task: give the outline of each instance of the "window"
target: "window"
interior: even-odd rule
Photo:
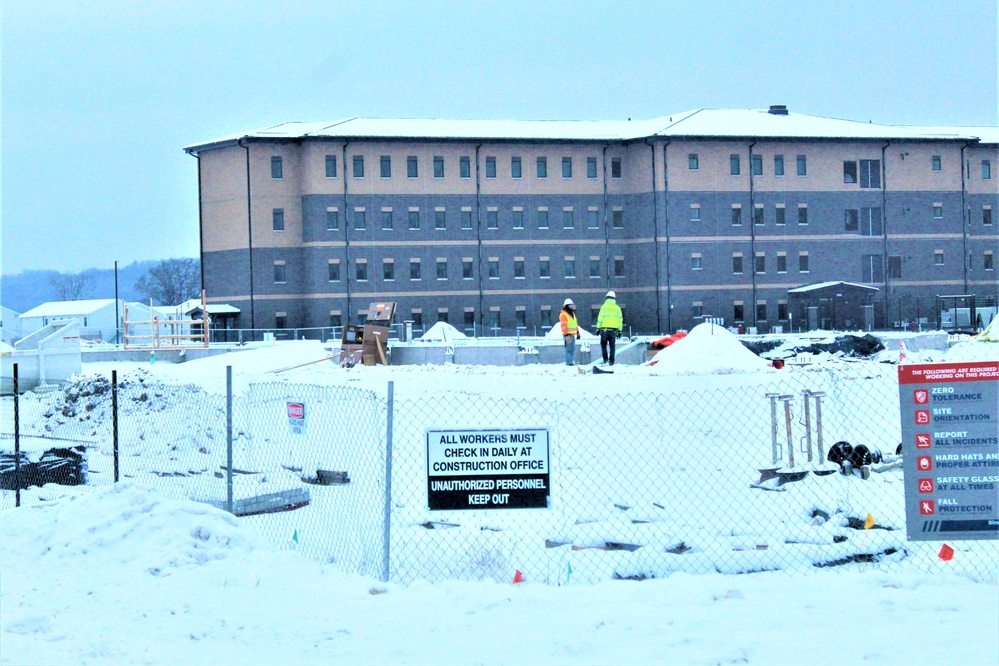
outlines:
[[[777,316],[779,321],[788,321],[788,304],[784,301],[779,301],[778,304]]]
[[[733,226],[738,226],[742,224],[742,209],[741,205],[732,205],[731,219]]]
[[[419,211],[415,211],[411,210],[408,214],[408,228],[411,230],[420,230],[420,216]]]
[[[694,319],[703,317],[703,302],[694,302],[692,305],[692,316]]]
[[[797,167],[797,176],[807,176],[807,160],[805,155],[797,155],[796,161]]]
[[[283,179],[283,159],[279,156],[271,156],[271,179]]]
[[[622,178],[622,162],[621,158],[612,158],[611,163],[611,174],[612,178],[617,179]]]
[[[572,179],[572,157],[564,157],[561,159],[562,175],[562,179]]]
[[[563,209],[563,229],[574,229],[574,219],[573,210],[569,209],[567,210]]]
[[[445,216],[446,214],[445,210],[435,210],[434,219],[434,223],[435,229],[440,230],[446,230],[446,220]]]
[[[537,220],[539,229],[548,229],[548,213],[547,209],[539,209],[537,212]]]
[[[358,261],[355,265],[355,273],[357,281],[367,281],[367,265],[366,261]]]
[[[624,227],[623,220],[623,209],[614,209],[612,212],[612,227],[616,229],[621,229]]]
[[[383,210],[381,213],[381,226],[383,230],[393,230],[393,216],[391,210]]]
[[[334,231],[339,229],[339,225],[338,210],[334,209],[327,209],[326,216],[326,229],[329,231]]]
[[[473,279],[474,273],[473,260],[470,258],[463,258],[462,263],[462,275],[463,279]]]
[[[383,259],[383,280],[394,281],[394,261],[387,259]]]
[[[870,254],[872,255],[862,255],[861,281],[867,283],[876,283],[883,282],[883,271],[881,255]]]
[[[466,156],[462,156],[459,160],[459,177],[463,179],[471,178],[470,157]]]
[[[787,273],[787,257],[785,253],[781,252],[777,254],[777,273]]]
[[[564,261],[564,274],[565,278],[575,278],[575,259],[571,257],[566,257]]]
[[[522,258],[515,258],[514,263],[514,279],[525,279],[525,260]]]
[[[987,180],[991,179],[991,164],[990,160],[982,160],[981,167],[981,177],[983,180]]]
[[[284,213],[284,209],[277,208],[272,210],[272,226],[274,231],[285,231]]]
[[[751,173],[755,176],[759,176],[763,174],[763,159],[761,155],[751,155]]]
[[[944,265],[944,254],[942,250],[936,250],[934,253],[934,265],[939,266]]]
[[[862,236],[880,236],[882,233],[882,219],[880,207],[865,207],[860,209],[860,231]]]
[[[614,277],[624,277],[625,273],[624,258],[622,257],[614,257]]]
[[[275,315],[275,329],[285,329],[287,325],[287,315],[283,313]]]
[[[517,156],[513,156],[511,159],[511,178],[518,179],[522,178],[522,162],[521,157]]]
[[[448,323],[449,319],[449,312],[447,308],[443,308],[438,310],[438,314],[437,321],[440,322]]]
[[[414,329],[422,330],[423,325],[422,316],[422,311],[416,310],[411,310],[411,316],[412,324]]]
[[[808,210],[806,205],[799,205],[798,212],[798,222],[800,225],[804,225],[808,224]]]
[[[498,210],[492,209],[487,211],[487,229],[498,229]]]
[[[744,321],[744,304],[741,302],[735,302],[733,310],[733,319],[738,322]]]
[[[490,329],[497,330],[501,328],[501,313],[498,307],[490,308],[489,319],[490,325]]]
[[[589,262],[589,274],[591,278],[600,278],[600,261],[599,257],[590,257]]]
[[[594,209],[589,209],[587,212],[588,228],[595,229],[599,227],[599,211]]]
[[[733,274],[743,274],[743,259],[742,255],[737,253],[733,255],[732,260],[732,266]]]
[[[380,156],[380,178],[391,178],[391,156]]]
[[[757,253],[754,258],[754,269],[756,274],[762,274],[766,272],[765,263],[765,255],[761,253]]]
[[[447,258],[438,258],[436,264],[436,276],[438,280],[447,280]]]
[[[777,205],[775,212],[775,225],[786,225],[786,213],[784,205]]]
[[[943,207],[942,203],[933,203],[933,219],[943,219]]]
[[[994,270],[993,256],[994,256],[992,252],[986,251],[983,258],[983,266],[984,270]]]
[[[845,209],[845,231],[859,231],[859,219],[860,213],[859,209]]]
[[[471,210],[464,210],[464,208],[461,212],[461,229],[466,230],[472,229],[472,214]]]
[[[487,263],[487,275],[489,279],[499,279],[499,261],[497,257],[489,257]]]
[[[942,163],[941,156],[937,155],[933,155],[931,158],[931,167],[932,171],[937,172],[941,171],[942,167]]]
[[[537,157],[536,166],[537,178],[547,178],[547,157]]]
[[[688,156],[688,169],[693,171],[694,170],[699,170],[699,155],[696,153],[689,153]]]
[[[522,329],[526,328],[526,311],[522,306],[518,306],[515,313],[516,321],[516,327]]]
[[[523,210],[516,209],[512,211],[512,225],[514,229],[524,229],[524,221]]]
[[[433,166],[434,178],[441,178],[441,179],[445,177],[444,160],[443,156],[435,156],[433,159]]]
[[[849,184],[856,184],[858,179],[857,163],[856,161],[844,161],[843,166],[843,182]]]
[[[328,263],[328,282],[336,282],[340,281],[340,262],[334,263]]]
[[[598,174],[597,173],[597,161],[596,157],[587,157],[587,178],[592,179],[596,179]]]
[[[691,221],[700,221],[701,217],[700,208],[699,204],[691,204],[690,209],[690,217]]]
[[[355,230],[366,230],[366,218],[364,210],[355,210],[354,215],[354,226]]]
[[[539,267],[539,277],[545,279],[550,278],[550,261],[547,257],[540,258]]]
[[[992,215],[992,211],[991,207],[985,206],[982,212],[982,225],[991,225],[993,220]]]
[[[799,273],[809,273],[809,255],[806,253],[799,253]]]
[[[410,280],[421,280],[421,262],[419,258],[415,258],[410,260]]]
[[[764,208],[762,204],[758,204],[754,206],[753,217],[754,225],[764,225]]]
[[[784,176],[784,156],[779,154],[774,156],[774,172],[775,176]]]
[[[466,310],[463,315],[463,322],[466,330],[474,330],[475,322],[475,315],[474,310]]]
[[[541,321],[542,325],[548,327],[552,326],[552,312],[549,306],[549,308],[542,309],[541,314]]]
[[[890,278],[895,279],[900,279],[902,276],[902,257],[897,255],[889,256],[888,261],[888,273]]]
[[[327,178],[337,178],[337,155],[325,155],[325,174]]]
[[[487,156],[485,160],[485,168],[486,178],[492,179],[496,178],[496,158]]]
[[[360,155],[355,155],[352,162],[353,164],[353,178],[364,178],[364,156]]]
[[[286,267],[284,263],[275,263],[274,266],[274,283],[286,283]]]
[[[741,171],[741,165],[740,156],[737,154],[730,154],[730,174],[735,176],[740,175]]]
[[[418,158],[415,156],[407,156],[407,178],[418,178]]]
[[[330,327],[338,327],[342,326],[342,317],[341,313],[331,313],[330,316],[329,323]]]
[[[880,189],[881,183],[880,160],[860,160],[860,188]]]
[[[701,270],[702,268],[701,255],[697,253],[691,255],[691,270]]]
[[[756,321],[766,321],[767,317],[767,310],[765,302],[758,302],[756,308]]]

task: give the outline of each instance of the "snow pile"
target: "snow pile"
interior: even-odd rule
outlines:
[[[556,340],[561,341],[563,337],[560,324],[556,323],[545,335],[544,340]],[[578,326],[578,330],[580,335],[580,341],[585,341],[589,342],[598,341],[600,337],[588,331],[581,326]]]
[[[418,339],[422,342],[438,342],[449,343],[456,340],[467,340],[468,336],[447,322],[438,321]]]
[[[663,349],[644,367],[649,374],[714,374],[753,373],[767,370],[768,362],[745,348],[735,335],[723,327],[708,323],[702,323],[691,330],[686,337]]]

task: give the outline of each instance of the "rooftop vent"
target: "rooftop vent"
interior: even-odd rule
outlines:
[[[775,115],[788,115],[787,105],[771,105],[769,109],[769,113]]]

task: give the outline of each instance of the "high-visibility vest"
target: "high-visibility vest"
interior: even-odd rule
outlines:
[[[559,317],[562,334],[576,336],[578,329],[577,320],[575,316],[569,314],[564,310],[562,310]]]
[[[605,329],[622,330],[623,324],[623,317],[621,309],[613,298],[608,298],[603,304],[599,312],[596,328],[601,329]]]

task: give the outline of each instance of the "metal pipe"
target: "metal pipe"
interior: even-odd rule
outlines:
[[[789,468],[793,469],[795,465],[794,458],[794,452],[792,432],[792,421],[790,403],[792,395],[782,395],[778,397],[784,404],[786,435],[788,450],[788,462]]]
[[[119,433],[118,410],[118,390],[117,371],[112,369],[112,428],[113,450],[113,479],[115,484],[119,482]]]
[[[233,457],[232,434],[232,365],[226,366],[226,379],[227,387],[226,391],[227,447],[227,469],[226,473],[227,493],[227,510],[230,514],[234,514],[233,497]]]
[[[14,486],[15,484],[15,506],[20,508],[21,493],[20,444],[19,400],[19,363],[13,363],[13,385],[14,407],[14,447],[15,469]]]
[[[802,391],[804,407],[804,421],[807,457],[809,464],[813,463],[811,427],[810,394],[810,390],[806,389]]]
[[[755,266],[755,261],[756,257],[755,250],[756,246],[755,219],[755,186],[753,170],[753,149],[758,141],[755,138],[748,148],[749,160],[748,168],[749,172],[749,225],[751,234],[750,239],[750,255],[749,270],[751,277],[751,291],[752,297],[751,302],[752,316],[752,320],[755,326],[759,325],[757,314],[757,282]]]
[[[385,485],[383,534],[383,551],[382,582],[389,582],[390,554],[392,494],[392,455],[393,433],[394,389],[394,382],[389,380],[387,395],[386,444]]]
[[[658,200],[656,176],[656,157],[655,144],[649,143],[648,138],[643,141],[651,148],[652,184],[652,188],[653,204],[652,208],[653,214],[654,249],[655,269],[655,285],[654,292],[656,300],[656,332],[661,331],[661,314],[660,277],[660,267],[658,233]]]
[[[765,395],[770,401],[771,430],[772,450],[772,463],[776,466],[778,458],[778,451],[777,436],[778,432],[777,413],[776,401],[779,396],[777,393],[769,393]]]
[[[244,148],[246,155],[246,172],[247,204],[248,246],[250,314],[251,329],[255,329],[254,282],[253,267],[252,216],[252,194],[251,185],[250,152],[248,146],[244,143],[244,139],[240,138],[237,143],[240,147]]]
[[[820,465],[825,462],[825,452],[823,442],[822,417],[821,414],[821,399],[825,396],[825,392],[812,392],[811,394],[815,401],[816,420],[818,461]]]

